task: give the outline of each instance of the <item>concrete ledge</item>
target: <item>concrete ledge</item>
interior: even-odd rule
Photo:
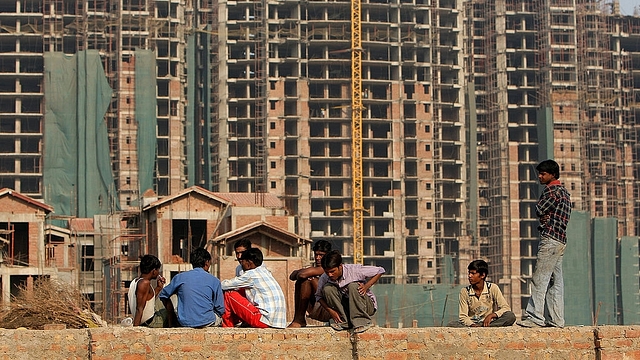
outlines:
[[[395,329],[373,328],[362,334],[352,335],[347,332],[336,332],[328,327],[277,330],[271,329],[159,329],[116,327],[76,330],[0,330],[0,359],[31,359],[35,357],[46,359],[154,359],[177,358],[200,359],[356,359],[360,360],[431,359],[510,359],[519,358],[552,359],[640,359],[640,326],[615,326],[526,329],[514,326],[509,328],[492,329],[480,328],[457,329],[451,328],[417,328]]]

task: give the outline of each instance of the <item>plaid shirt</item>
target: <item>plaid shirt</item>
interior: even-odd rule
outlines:
[[[242,275],[228,280],[223,280],[221,284],[223,290],[246,288],[246,298],[259,310],[262,315],[261,322],[271,327],[278,328],[286,328],[287,324],[286,317],[286,301],[283,292],[281,288],[269,270],[264,265],[257,268],[245,271]]]
[[[566,189],[559,180],[555,180],[546,185],[536,206],[536,213],[539,218],[548,215],[548,219],[540,224],[538,228],[542,237],[548,237],[566,244],[566,228],[570,217],[571,207],[570,195]]]

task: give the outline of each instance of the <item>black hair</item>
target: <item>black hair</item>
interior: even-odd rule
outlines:
[[[329,252],[322,258],[321,264],[323,269],[330,269],[339,267],[342,263],[342,257],[339,251],[337,250],[333,250]]]
[[[204,268],[206,261],[210,261],[212,258],[210,253],[205,249],[201,247],[199,248],[194,249],[190,255],[190,260],[192,265],[194,269],[197,268]]]
[[[557,162],[553,161],[555,160],[547,160],[543,161],[536,166],[536,170],[539,172],[545,172],[554,176],[556,180],[557,179],[560,179],[560,168]]]
[[[257,268],[258,267],[261,266],[263,262],[263,255],[260,249],[256,248],[251,248],[246,251],[243,252],[240,258],[240,260],[245,260],[253,262]]]
[[[152,255],[145,255],[141,257],[140,264],[140,268],[141,274],[148,274],[154,270],[159,270],[162,265],[160,261],[156,256]]]
[[[237,241],[234,245],[234,250],[240,247],[244,247],[246,249],[251,249],[252,245],[251,241],[249,239],[245,238]]]
[[[483,260],[473,260],[468,266],[468,270],[473,270],[480,274],[488,275],[489,270],[488,269],[488,264]]]
[[[332,244],[325,240],[319,240],[314,243],[313,248],[313,252],[318,251],[322,252],[327,253],[332,250]]]

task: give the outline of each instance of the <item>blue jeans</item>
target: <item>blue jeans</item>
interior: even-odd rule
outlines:
[[[532,293],[526,308],[526,312],[530,320],[541,326],[548,325],[558,327],[564,327],[564,288],[562,270],[562,260],[566,245],[558,241],[545,237],[541,237],[539,245],[536,267],[533,276]],[[545,309],[548,313],[545,317]]]

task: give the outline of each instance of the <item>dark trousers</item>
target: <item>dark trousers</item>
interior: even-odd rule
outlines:
[[[500,317],[495,319],[490,323],[489,327],[501,327],[510,326],[514,324],[516,320],[515,314],[511,311],[507,311]],[[449,327],[468,327],[459,321],[460,320],[455,320],[446,325]],[[475,323],[481,325],[482,325],[484,319],[483,319]]]
[[[330,308],[338,312],[342,320],[349,322],[350,327],[357,327],[371,324],[371,316],[375,314],[375,309],[371,298],[365,294],[364,296],[359,294],[358,290],[359,286],[359,282],[352,282],[347,287],[348,290],[347,295],[342,294],[340,290],[336,285],[327,283],[322,290],[324,299]]]

